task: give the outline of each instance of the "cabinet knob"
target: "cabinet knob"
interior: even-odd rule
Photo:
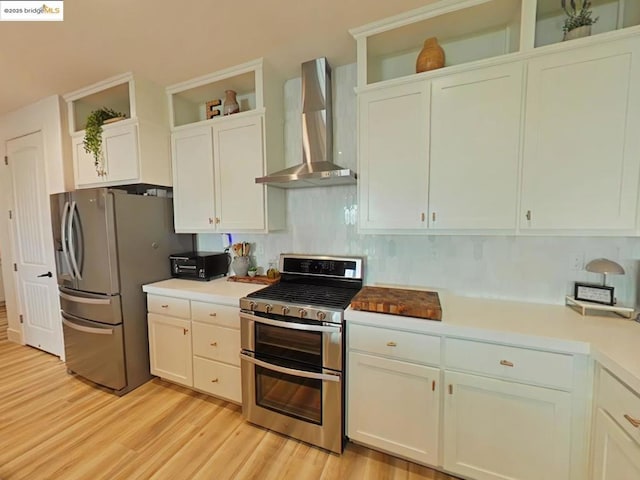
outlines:
[[[215,218],[215,223],[218,224],[220,223],[220,218],[218,217]]]
[[[434,379],[432,382],[432,391],[435,391],[436,386],[436,382]]]
[[[454,385],[450,384],[448,386],[448,391],[450,395],[453,394],[453,386]]]
[[[210,346],[215,347],[217,347],[218,343],[217,345],[217,342],[214,342],[210,343]]]
[[[183,329],[183,335],[188,335],[186,334],[190,331],[188,329],[184,328]]]
[[[210,217],[208,220],[209,222],[209,224],[213,224],[214,223],[213,218]]]
[[[526,215],[525,215],[527,220],[530,221],[532,217],[531,210],[527,210]]]
[[[627,414],[624,414],[624,418],[634,427],[636,428],[640,428],[640,419],[636,419]]]
[[[217,378],[215,378],[211,380],[211,383],[218,383],[219,381],[219,379]]]
[[[391,342],[387,342],[387,346],[391,347],[395,347],[397,346],[396,342],[390,341]]]
[[[424,222],[425,220],[425,213],[421,213],[421,221]]]
[[[432,221],[435,222],[436,220],[436,212],[432,212]]]
[[[509,367],[514,367],[514,364],[511,362],[507,360],[502,360],[500,361],[500,365],[501,365]]]

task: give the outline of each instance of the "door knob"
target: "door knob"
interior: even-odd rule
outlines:
[[[52,277],[52,273],[50,271],[44,274],[43,274],[36,276],[40,278],[43,277],[47,277],[51,278]]]

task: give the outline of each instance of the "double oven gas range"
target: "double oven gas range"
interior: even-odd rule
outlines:
[[[281,254],[279,260],[280,282],[255,292],[240,300],[241,334],[241,358],[243,414],[248,421],[337,453],[342,453],[344,442],[344,312],[353,296],[361,289],[363,280],[363,259],[358,257],[338,257],[286,254]]]

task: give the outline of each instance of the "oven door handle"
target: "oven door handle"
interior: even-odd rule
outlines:
[[[270,363],[259,360],[251,356],[241,352],[240,355],[241,360],[244,360],[255,365],[274,371],[294,376],[326,381],[339,382],[341,378],[340,374],[323,374],[310,372],[278,366]]]
[[[302,324],[293,322],[280,321],[240,312],[240,317],[247,320],[278,327],[306,331],[329,333],[340,333],[342,330],[340,326],[323,326]]]

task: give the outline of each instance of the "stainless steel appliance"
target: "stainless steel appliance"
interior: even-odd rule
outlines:
[[[167,258],[171,251],[193,248],[193,236],[173,234],[172,202],[169,198],[129,194],[122,190],[99,188],[52,195],[51,200],[53,231],[64,339],[66,363],[68,370],[122,395],[150,379],[145,298],[141,288],[143,284],[167,278],[170,274]]]
[[[332,91],[331,86],[331,69],[326,58],[319,58],[302,64],[301,72],[302,86],[302,163],[255,179],[255,183],[262,183],[281,188],[298,188],[322,186],[356,184],[357,174],[353,171],[333,163]]]
[[[340,454],[344,444],[344,362],[343,321],[344,311],[351,299],[362,287],[363,271],[363,258],[281,254],[279,264],[281,282],[255,292],[240,300],[241,316],[241,361],[243,414],[248,421]]]
[[[226,275],[228,272],[231,259],[228,253],[224,252],[213,252],[192,251],[183,253],[169,255],[171,266],[171,274],[173,277],[198,280],[207,281],[219,276]]]

